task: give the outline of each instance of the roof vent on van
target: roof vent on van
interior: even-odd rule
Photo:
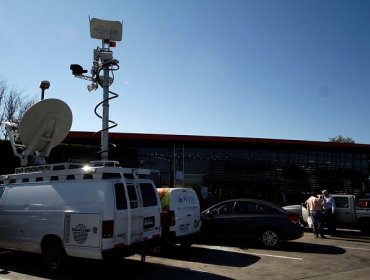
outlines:
[[[119,162],[117,161],[90,161],[90,164],[92,164],[92,166],[97,167],[105,166],[110,167],[119,167]]]

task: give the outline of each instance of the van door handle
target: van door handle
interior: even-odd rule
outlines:
[[[189,217],[190,217],[193,215],[191,214],[186,215]]]

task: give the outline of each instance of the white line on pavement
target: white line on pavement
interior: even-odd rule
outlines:
[[[370,248],[363,248],[351,247],[341,246],[341,248],[348,249],[359,250],[370,251]]]
[[[242,250],[238,248],[229,247],[219,246],[197,246],[200,247],[205,247],[210,249],[226,251],[231,252],[236,252],[253,255],[269,257],[280,258],[287,259],[298,260],[300,261],[304,259],[302,258],[292,257],[286,256],[276,255],[257,253],[248,251],[248,252]]]
[[[277,255],[264,254],[258,253],[253,253],[253,252],[250,254],[255,255],[269,257],[280,258],[287,259],[300,260],[300,261],[304,259],[302,258],[292,257]]]

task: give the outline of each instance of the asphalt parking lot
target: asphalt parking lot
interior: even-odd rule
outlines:
[[[238,241],[215,241],[194,245],[189,249],[176,248],[172,251],[146,256],[146,262],[142,264],[140,255],[127,258],[118,265],[114,266],[104,266],[101,262],[73,259],[69,267],[58,279],[159,279],[163,280],[172,279],[180,280],[213,279],[317,279],[369,279],[370,271],[370,237],[362,236],[359,231],[340,230],[338,236],[325,239],[315,238],[310,230],[306,230],[304,237],[287,243],[277,250],[266,250],[254,243],[249,244]],[[0,251],[0,279],[52,279],[44,273],[40,257],[28,254]]]

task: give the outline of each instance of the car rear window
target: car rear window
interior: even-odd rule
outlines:
[[[241,202],[237,202],[234,209],[234,214],[240,215],[247,214],[254,214],[257,212],[256,209],[256,203],[240,201]]]
[[[277,214],[282,213],[279,210],[269,205],[265,204],[257,204],[256,210],[257,208],[257,213],[262,214]]]

